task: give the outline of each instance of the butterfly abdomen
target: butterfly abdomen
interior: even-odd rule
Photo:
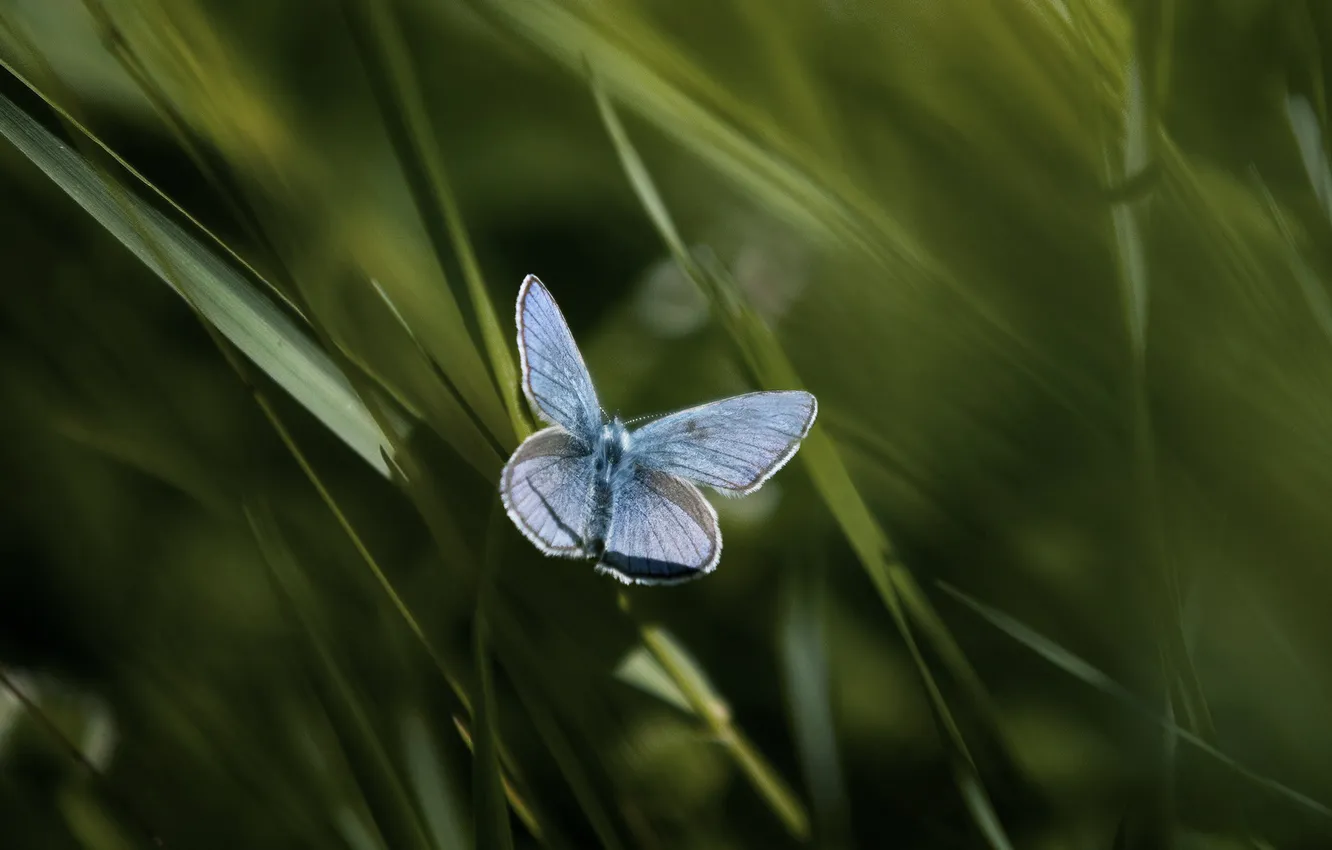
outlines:
[[[599,559],[604,551],[606,539],[610,536],[614,508],[613,501],[616,479],[622,472],[625,451],[628,445],[628,432],[616,418],[602,427],[593,450],[593,480],[589,498],[587,527],[584,536],[586,552],[589,558]]]

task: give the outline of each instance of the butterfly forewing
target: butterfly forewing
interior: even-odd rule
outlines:
[[[584,554],[582,535],[585,527],[593,472],[593,458],[587,446],[556,425],[533,434],[519,446],[502,472],[501,491],[505,508],[519,529],[545,554],[577,558]]]
[[[560,425],[590,446],[603,422],[600,405],[590,376],[564,317],[547,289],[536,276],[527,276],[519,293],[516,319],[524,389],[533,406],[547,422]]]
[[[710,572],[720,558],[721,539],[715,511],[696,487],[669,474],[639,466],[616,486],[613,497],[614,515],[610,533],[597,570],[612,574],[623,581],[647,584],[666,584],[679,582]]]
[[[818,405],[813,395],[802,391],[753,392],[677,412],[650,422],[632,434],[632,457],[640,464],[733,494],[747,494],[756,490],[794,454],[815,420]]]

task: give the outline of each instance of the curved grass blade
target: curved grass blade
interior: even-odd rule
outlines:
[[[493,575],[498,566],[503,537],[498,524],[506,518],[497,501],[489,522],[485,568],[477,598],[473,635],[474,660],[478,686],[474,707],[476,741],[474,765],[474,800],[477,847],[487,850],[512,850],[513,842],[505,800],[499,753],[497,709],[494,690],[488,607],[492,604]]]
[[[849,847],[850,830],[846,789],[839,756],[831,695],[825,624],[827,597],[827,564],[816,558],[789,567],[783,589],[783,612],[779,638],[787,696],[795,739],[818,822],[820,845],[827,848]]]
[[[0,64],[58,115],[70,131],[85,141],[85,157],[91,151],[105,155],[127,174],[139,182],[214,244],[252,278],[260,282],[272,295],[316,333],[326,346],[325,351],[341,357],[345,362],[344,367],[354,367],[372,378],[375,384],[370,392],[385,391],[396,404],[398,409],[386,409],[376,417],[382,432],[392,440],[394,434],[403,434],[403,422],[426,418],[368,363],[323,333],[283,291],[266,279],[238,253],[139,172],[65,109],[1,58]],[[196,153],[193,157],[211,182],[217,181],[217,173],[206,167],[202,154],[198,152],[180,118],[159,88],[153,85],[145,70],[123,42],[123,38],[97,0],[84,0],[102,28],[110,27],[105,36],[115,44],[114,54],[127,66],[127,73],[144,88],[146,97],[168,113],[164,118],[179,142]],[[466,450],[472,443],[466,434],[450,431],[440,435],[457,447],[461,455],[471,460],[486,477],[491,477],[487,467],[479,459],[487,456],[484,450],[477,454]],[[146,230],[126,193],[113,192],[122,209],[141,231]],[[26,44],[36,63],[46,67],[35,50],[7,20],[0,15],[0,23],[18,42]],[[275,261],[282,262],[271,243],[254,229],[259,225],[246,223],[258,242],[269,247]],[[459,411],[471,411],[451,387],[447,399],[459,407]],[[466,417],[450,415],[441,418],[450,425]],[[155,244],[149,247],[158,252],[158,258],[164,265],[171,266]],[[217,188],[224,197],[232,198],[229,190],[220,184]],[[46,75],[54,84],[56,80],[53,70],[46,68]],[[395,308],[389,304],[401,324],[407,325]],[[240,199],[232,199],[232,207],[241,207]],[[431,418],[429,422],[435,426],[438,420]],[[343,375],[354,374],[344,370]],[[239,210],[243,218],[246,211]],[[427,354],[426,360],[434,363]],[[190,304],[198,312],[197,305]],[[399,411],[407,413],[405,418]]]
[[[35,85],[7,61],[0,59],[0,66],[45,103],[66,125],[96,147],[128,175],[136,180],[210,241],[248,274],[263,284],[270,294],[305,322],[309,321],[300,308],[279,288],[265,278],[237,252],[112,149],[65,109]],[[45,66],[35,47],[28,43],[8,19],[0,16],[0,25],[28,49],[38,63]],[[160,97],[156,89],[145,95],[155,103]],[[130,75],[137,80],[138,70]],[[91,5],[97,0],[84,0]],[[48,68],[48,76],[54,75]],[[215,174],[208,168],[207,174]],[[109,37],[114,38],[116,34],[112,33]]]
[[[1332,341],[1332,301],[1322,282],[1301,255],[1299,244],[1287,220],[1270,189],[1254,169],[1254,179],[1262,196],[1269,215],[1277,227],[1288,249],[1288,263],[1300,287],[1301,292],[1318,329],[1328,341]]]
[[[312,323],[282,292],[260,275],[224,242],[205,228],[107,146],[51,98],[11,68],[11,73],[48,104],[64,121],[79,141],[85,139],[91,144],[84,154],[90,158],[101,152],[160,197],[252,276],[263,284],[310,326],[337,368],[354,381],[359,370],[372,379],[373,386],[357,386],[363,402],[368,404],[381,392],[386,393],[396,405],[379,405],[384,409],[374,417],[392,444],[396,435],[404,433],[404,423],[423,419],[448,442],[486,478],[491,479],[503,461],[503,450],[491,449],[496,444],[486,428],[477,433],[475,409],[463,399],[459,389],[438,367],[434,358],[428,355],[423,359],[429,371],[422,379],[440,381],[443,387],[418,386],[420,410],[370,364],[335,339],[318,324]],[[178,115],[164,93],[155,85],[127,44],[117,41],[115,53],[125,64],[132,66],[131,77],[139,81],[149,99],[168,112],[167,124],[186,147],[193,146],[188,130],[171,118]],[[103,177],[121,205],[121,212],[139,226],[142,237],[157,254],[157,259],[177,281],[182,277],[152,237],[152,232],[142,224],[131,199],[124,196],[102,171]],[[279,266],[288,268],[275,246],[261,234],[258,241],[269,249]],[[54,71],[46,70],[51,86],[59,85]],[[491,389],[487,382],[482,390],[469,386],[473,396]],[[255,229],[260,226],[255,208],[250,206],[241,211],[256,214]],[[91,9],[102,10],[97,0],[85,0]],[[474,349],[465,347],[458,356],[475,355]],[[400,323],[406,324],[391,303],[390,308]],[[103,28],[115,26],[108,18],[100,22]],[[223,195],[230,197],[229,188],[219,187]],[[120,32],[113,29],[107,37],[115,37]],[[242,206],[242,199],[235,199],[234,205]],[[298,292],[300,281],[292,280]],[[33,59],[41,66],[40,55]],[[421,347],[421,340],[412,339]]]
[[[460,457],[488,480],[494,480],[505,462],[506,452],[489,429],[463,397],[459,389],[439,365],[378,280],[370,279],[369,283],[412,345],[422,364],[429,368],[436,379],[440,391],[431,393],[422,400],[423,409],[421,418],[447,442],[451,444]]]
[[[31,717],[68,757],[92,778],[97,787],[136,827],[149,844],[159,847],[167,847],[159,832],[140,812],[139,807],[125,799],[124,792],[108,780],[105,773],[94,763],[77,743],[69,738],[56,722],[44,711],[25,686],[15,679],[0,665],[0,687],[27,715]]]
[[[1085,418],[1086,412],[1061,388],[1080,379],[1063,361],[1037,350],[1007,317],[950,273],[944,264],[840,170],[822,167],[810,150],[789,138],[785,129],[729,92],[646,25],[636,23],[627,8],[608,15],[596,4],[578,6],[530,0],[472,0],[475,7],[575,71],[595,66],[609,92],[737,185],[763,207],[810,235],[815,242],[849,248],[875,263],[889,280],[903,285],[938,287],[951,293],[991,331],[985,342],[1072,413]],[[750,133],[742,132],[718,115],[732,117]],[[633,43],[633,53],[622,45]]]
[[[1041,656],[1051,664],[1119,702],[1144,718],[1158,725],[1180,742],[1189,744],[1239,775],[1326,821],[1332,831],[1332,808],[1275,780],[1256,772],[1193,732],[1162,716],[1146,705],[1131,691],[1088,662],[1014,618],[977,600],[959,589],[941,581],[938,586],[961,604],[1011,638]]]
[[[1314,194],[1328,220],[1332,224],[1332,168],[1329,164],[1323,139],[1324,133],[1319,121],[1318,114],[1307,98],[1301,95],[1289,95],[1286,99],[1286,113]]]
[[[1183,596],[1182,579],[1168,543],[1158,466],[1155,427],[1149,396],[1148,339],[1151,285],[1146,245],[1142,234],[1151,193],[1144,197],[1112,204],[1112,219],[1129,344],[1132,388],[1132,428],[1141,524],[1169,603],[1159,615],[1168,680],[1178,693],[1188,726],[1208,739],[1214,738],[1210,709],[1187,647],[1182,622]],[[1117,176],[1125,180],[1150,168],[1156,123],[1145,86],[1141,51],[1133,44],[1127,62],[1121,172]],[[1107,171],[1114,175],[1115,169],[1107,165]]]
[[[265,504],[246,501],[244,511],[261,553],[282,599],[300,624],[316,663],[324,675],[316,681],[321,695],[372,816],[387,846],[431,850],[427,831],[403,783],[374,727],[363,701],[340,668],[321,631],[316,612],[318,606],[308,580],[287,546],[275,518]]]
[[[644,624],[640,632],[645,645],[681,692],[695,714],[702,719],[713,737],[724,746],[759,794],[769,805],[792,835],[802,840],[809,837],[809,819],[805,808],[788,785],[734,723],[728,704],[711,683],[701,667],[664,628]]]
[[[614,673],[616,678],[687,713],[694,713],[693,708],[680,688],[646,647],[641,645],[634,648],[622,658]]]
[[[504,763],[502,757],[500,763],[501,770],[500,777],[504,792],[510,806],[517,817],[526,826],[533,837],[544,843],[552,843],[536,814],[516,785],[516,778],[504,768]],[[470,729],[462,719],[455,715],[453,719],[455,728],[468,750],[475,756],[476,750],[475,740]]]
[[[475,814],[478,847],[511,850],[513,845],[505,799],[505,791],[499,765],[491,652],[489,644],[489,625],[483,612],[478,610],[473,637],[475,662],[480,686],[475,701],[475,710],[478,732],[475,742],[474,774]]]
[[[456,796],[449,787],[437,755],[436,745],[428,727],[419,713],[413,712],[403,718],[403,753],[412,785],[416,793],[417,803],[423,815],[437,850],[450,850],[467,846],[471,843],[466,833],[463,819],[455,806]]]
[[[159,277],[199,310],[208,322],[377,471],[389,474],[382,454],[393,450],[390,442],[334,363],[285,313],[240,274],[153,207],[126,191],[118,199],[89,163],[0,94],[0,133]],[[122,198],[132,206],[134,220],[123,208]],[[404,418],[397,423],[404,431],[409,427]]]
[[[620,850],[623,846],[615,829],[611,815],[599,798],[591,776],[555,713],[558,699],[555,695],[558,685],[545,670],[512,616],[502,608],[493,612],[502,625],[498,632],[502,641],[497,647],[499,659],[537,731],[560,770],[602,845],[607,850]]]
[[[130,46],[129,41],[101,0],[81,0],[100,35],[104,46],[142,93],[172,137],[216,193],[233,218],[251,239],[265,251],[269,259],[278,261],[277,251],[259,227],[253,210],[234,192],[205,154],[197,137],[189,128],[187,121]],[[121,159],[112,153],[118,163],[171,205],[177,213],[185,215],[190,224],[204,233],[259,280],[280,300],[308,322],[303,313],[284,292],[260,275],[224,243]]]
[[[445,230],[461,268],[474,316],[467,330],[479,333],[514,433],[519,441],[531,430],[519,398],[518,375],[510,348],[510,339],[503,333],[444,167],[439,158],[439,146],[412,65],[408,47],[389,4],[383,0],[343,0],[343,8],[370,80],[391,141],[406,175],[414,202],[426,228],[440,268],[444,272],[448,251],[442,237]],[[504,444],[510,435],[497,431],[494,436]]]
[[[833,514],[883,600],[908,647],[930,698],[932,709],[962,778],[969,777],[960,785],[967,806],[982,806],[973,810],[979,829],[993,842],[993,836],[1003,839],[991,845],[998,850],[1007,850],[1009,842],[994,826],[998,821],[980,788],[979,772],[958,725],[918,645],[896,583],[914,587],[914,579],[903,569],[890,568],[890,541],[859,494],[829,435],[816,428],[803,440],[800,456],[818,491]],[[713,265],[703,265],[688,252],[647,170],[628,137],[604,88],[600,84],[600,76],[593,76],[593,91],[602,117],[630,181],[658,231],[682,270],[710,297],[725,328],[761,387],[790,388],[801,386],[799,378],[769,327],[746,307],[735,286]],[[954,675],[967,689],[998,736],[984,688],[959,647],[938,621],[922,593],[908,596],[924,622],[937,626],[928,632]]]

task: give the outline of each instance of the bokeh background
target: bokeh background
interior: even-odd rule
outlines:
[[[1308,848],[1332,846],[1332,188],[1327,97],[1332,7],[1317,0],[821,0],[5,0],[0,5],[0,257],[0,846],[7,848],[728,848],[755,847]],[[726,549],[716,574],[679,588],[624,588],[581,563],[544,559],[513,529],[496,498],[499,467],[533,422],[515,383],[512,301],[524,274],[540,274],[566,312],[608,409],[637,417],[756,387],[811,389],[821,416],[796,460],[754,497],[718,502]]]

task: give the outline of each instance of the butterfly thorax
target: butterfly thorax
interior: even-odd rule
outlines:
[[[596,478],[608,484],[616,474],[621,471],[623,461],[629,450],[631,443],[630,433],[622,421],[617,416],[603,425],[594,448],[594,473]]]

